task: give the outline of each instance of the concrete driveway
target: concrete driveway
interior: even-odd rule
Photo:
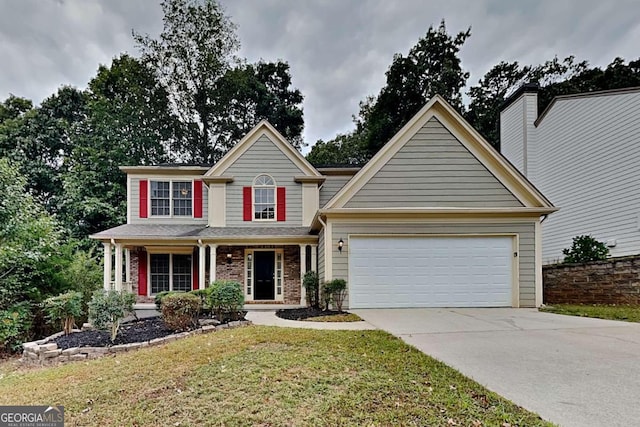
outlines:
[[[621,426],[640,425],[640,324],[541,313],[533,309],[369,309],[352,310],[368,322],[401,338],[409,344],[457,369],[492,390],[521,406],[538,413],[545,419],[566,426]]]

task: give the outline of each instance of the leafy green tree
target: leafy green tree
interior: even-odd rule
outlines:
[[[164,27],[158,39],[134,32],[134,38],[142,52],[142,58],[154,68],[161,81],[169,92],[172,105],[185,127],[185,137],[182,141],[184,150],[191,161],[204,162],[215,160],[223,148],[217,140],[214,119],[216,112],[215,106],[211,101],[217,82],[231,67],[234,53],[238,50],[240,45],[235,32],[236,27],[224,13],[222,6],[216,0],[162,0],[161,5],[164,15]]]
[[[306,157],[309,162],[316,166],[349,165],[357,166],[366,163],[367,156],[360,133],[354,131],[347,134],[339,134],[333,139],[329,141],[318,140]]]
[[[69,170],[64,177],[64,198],[61,202],[62,217],[66,227],[74,237],[81,239],[92,233],[124,223],[126,219],[126,176],[119,169],[119,165],[133,165],[156,164],[166,162],[168,158],[167,152],[180,130],[176,117],[171,113],[168,95],[151,69],[133,57],[124,54],[114,59],[110,67],[100,66],[96,76],[91,80],[86,94],[87,102],[87,118],[76,126],[73,149],[68,158]]]
[[[374,100],[361,104],[360,116],[357,122],[359,129],[363,134],[367,152],[370,158],[421,109],[431,97],[437,94],[443,97],[455,108],[462,111],[462,97],[461,90],[465,85],[470,73],[463,71],[458,53],[471,33],[470,28],[453,36],[448,33],[443,19],[438,28],[430,27],[424,37],[420,38],[415,46],[411,48],[407,56],[396,54],[390,67],[386,74],[386,84]]]
[[[134,38],[142,52],[142,59],[152,67],[169,93],[172,106],[183,125],[183,132],[180,139],[181,151],[179,159],[197,163],[212,163],[217,161],[262,119],[268,119],[297,149],[302,146],[303,115],[301,105],[303,98],[299,90],[292,88],[289,65],[282,61],[245,64],[234,56],[240,45],[235,32],[236,27],[225,14],[218,0],[165,0],[161,3],[164,14],[164,29],[157,40],[134,32]]]
[[[489,70],[480,81],[478,85],[471,87],[468,92],[470,100],[469,108],[465,115],[467,120],[493,145],[498,149],[499,139],[499,125],[498,121],[501,108],[509,93],[521,84],[531,71],[531,66],[522,66],[517,62],[509,63],[502,61]]]
[[[17,303],[25,301],[40,302],[47,293],[48,286],[41,272],[42,265],[59,244],[61,236],[59,228],[53,218],[42,207],[26,189],[28,180],[20,173],[18,166],[5,159],[0,159],[0,229],[0,309],[6,309]]]
[[[288,63],[280,61],[274,63],[261,61],[255,64],[242,64],[229,70],[216,82],[212,97],[213,113],[212,117],[213,125],[216,130],[219,150],[213,157],[221,156],[253,128],[260,120],[267,119],[294,147],[299,148],[303,145],[302,134],[304,124],[302,106],[303,96],[299,90],[291,88],[291,77]]]

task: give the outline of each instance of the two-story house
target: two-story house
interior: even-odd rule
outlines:
[[[243,284],[246,302],[304,304],[303,274],[310,270],[318,271],[321,281],[342,278],[348,281],[349,307],[535,306],[541,304],[540,218],[556,209],[440,97],[435,97],[362,168],[314,168],[268,122],[261,122],[216,164],[210,167],[178,165],[121,168],[127,175],[128,223],[90,236],[104,243],[104,287],[122,289],[129,287],[144,301],[161,291],[199,289],[218,279],[233,279]]]
[[[573,238],[580,235],[590,235],[607,244],[613,257],[640,254],[640,187],[638,183],[640,176],[640,88],[632,88],[593,92],[556,97],[538,116],[538,85],[529,84],[522,87],[507,100],[501,112],[500,121],[501,152],[547,196],[562,209],[543,223],[543,263],[553,263],[563,260],[562,250],[571,246]]]

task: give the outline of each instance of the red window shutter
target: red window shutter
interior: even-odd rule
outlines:
[[[286,187],[277,187],[277,221],[286,221]]]
[[[243,187],[243,221],[252,221],[252,187]]]
[[[139,180],[139,218],[148,218],[148,180]]]
[[[195,180],[193,184],[193,205],[194,203],[193,212],[195,218],[202,218],[202,214],[203,208],[202,204],[203,202],[203,188],[201,180]]]
[[[196,255],[192,255],[193,261],[192,266],[193,264],[192,270],[193,268],[192,275],[192,289],[194,290],[198,289],[199,277],[199,271],[198,258]]]
[[[138,252],[138,295],[145,296],[147,295],[147,252]]]

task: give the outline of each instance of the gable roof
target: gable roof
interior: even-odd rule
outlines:
[[[527,208],[553,208],[552,203],[547,199],[510,163],[498,152],[459,114],[440,96],[436,95],[397,133],[383,147],[326,205],[324,209],[333,209],[344,208],[347,203],[417,132],[427,121],[433,117],[437,118],[480,163],[485,167]]]
[[[284,154],[307,176],[321,177],[320,173],[302,156],[300,152],[293,147],[268,121],[262,120],[246,135],[210,169],[206,172],[205,177],[212,177],[221,175],[233,164],[263,135],[272,141],[280,150]]]

